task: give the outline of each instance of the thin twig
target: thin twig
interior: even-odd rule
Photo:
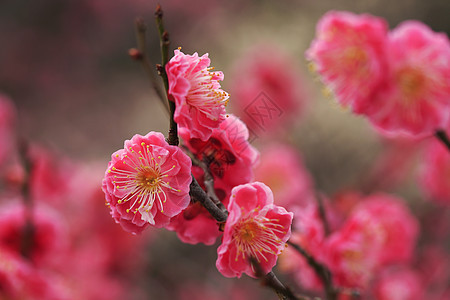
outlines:
[[[450,140],[445,131],[443,130],[437,130],[435,133],[435,135],[446,147],[450,152]]]
[[[332,281],[332,277],[331,273],[327,267],[320,263],[311,255],[304,249],[298,245],[289,241],[287,243],[300,253],[307,261],[308,264],[314,269],[316,273],[322,281],[324,285],[326,296],[328,300],[336,300],[338,295],[337,289],[333,286]]]
[[[221,201],[220,201],[215,192],[214,183],[214,178],[207,163],[197,158],[196,155],[185,146],[181,146],[186,154],[191,158],[193,165],[195,165],[199,167],[203,170],[204,174],[204,183],[206,190],[207,195],[211,198],[211,199],[224,213],[228,214],[227,210]]]
[[[316,193],[316,197],[318,205],[319,213],[320,218],[321,218],[324,229],[325,235],[327,236],[331,233],[330,228],[326,214],[326,213],[323,201],[322,195],[321,195],[318,193]]]
[[[22,197],[25,209],[25,223],[23,229],[23,236],[21,242],[21,252],[22,256],[26,258],[30,258],[33,245],[35,230],[33,223],[33,205],[30,193],[30,175],[32,171],[33,165],[32,161],[29,155],[29,149],[28,144],[24,141],[19,141],[19,152],[22,162],[24,169],[24,176],[22,184]]]
[[[165,68],[168,61],[168,56],[170,41],[168,32],[165,30],[163,20],[163,12],[160,5],[158,3],[155,13],[155,17],[159,35],[160,39],[160,43],[162,63],[157,67],[159,75],[162,77],[165,89],[168,96],[168,100],[170,116],[170,127],[167,139],[167,142],[171,145],[177,146],[179,143],[178,133],[177,128],[177,124],[174,119],[175,108],[175,102],[170,99],[169,92],[169,84],[167,74]]]
[[[151,84],[157,95],[160,101],[168,113],[169,109],[167,103],[167,98],[161,88],[159,84],[153,67],[147,54],[146,47],[146,30],[147,28],[143,19],[141,18],[136,18],[135,23],[135,31],[137,43],[137,49],[130,49],[129,52],[130,56],[134,58],[135,60],[140,61],[144,69],[147,74]]]

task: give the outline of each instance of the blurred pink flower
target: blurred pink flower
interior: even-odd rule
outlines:
[[[356,227],[353,231],[351,227],[349,229],[334,232],[324,243],[324,259],[325,263],[333,274],[333,280],[337,286],[351,288],[365,288],[373,276],[377,265],[378,251],[380,244],[377,239],[373,240],[369,240],[364,232],[360,228]]]
[[[69,194],[70,194],[69,187],[71,181],[67,179],[72,177],[76,172],[78,167],[71,161],[62,155],[56,153],[37,145],[31,145],[28,152],[32,167],[30,174],[30,193],[33,201],[45,202],[55,207],[63,209],[66,204],[66,200]]]
[[[293,213],[288,212],[282,207],[273,204],[273,195],[270,189],[262,183],[258,182],[241,185],[233,188],[228,207],[229,216],[224,229],[224,234],[222,243],[218,249],[218,257],[216,264],[219,271],[226,277],[241,277],[242,273],[255,277],[254,270],[249,259],[254,258],[260,265],[261,269],[264,274],[268,273],[275,266],[278,255],[283,251],[291,233],[290,227],[292,222]]]
[[[386,73],[385,51],[387,38],[387,24],[384,19],[365,14],[357,15],[348,12],[332,11],[324,15],[317,24],[316,36],[306,54],[307,59],[311,60],[315,69],[320,75],[325,85],[333,91],[338,102],[344,106],[349,106],[357,113],[365,110],[366,106],[372,101],[372,95],[383,83],[383,79]]]
[[[378,265],[385,265],[395,263],[408,263],[412,259],[419,233],[419,223],[415,216],[410,212],[408,208],[401,199],[391,195],[379,193],[366,197],[362,201],[355,209],[347,222],[347,229],[354,230],[358,228],[366,234],[368,240],[377,240],[380,242],[378,252]]]
[[[270,187],[274,195],[274,200],[276,204],[288,208],[297,205],[304,206],[314,199],[314,191],[313,182],[311,176],[303,165],[299,152],[294,148],[288,145],[282,144],[273,144],[262,150],[261,155],[260,163],[255,169],[255,180],[263,182]]]
[[[360,200],[360,204],[356,206],[340,230],[332,234],[326,241],[326,262],[335,276],[337,284],[346,287],[366,287],[376,271],[381,267],[388,264],[410,262],[414,252],[419,232],[419,223],[399,198],[382,193],[369,196]]]
[[[429,196],[428,198],[433,201],[443,204],[450,205],[450,155],[448,149],[438,141],[433,141],[425,151],[420,174],[420,181],[423,189]]]
[[[219,81],[223,81],[223,72],[211,72],[214,68],[209,68],[210,60],[207,53],[200,58],[196,52],[192,55],[187,55],[179,50],[175,50],[175,54],[166,66],[166,70],[169,83],[169,98],[176,103],[176,109],[174,115],[174,119],[178,124],[179,128],[185,128],[190,131],[191,138],[198,138],[205,142],[211,135],[213,130],[219,127],[220,123],[225,119],[225,106],[228,102],[229,94],[220,89]]]
[[[443,128],[450,119],[450,43],[447,36],[443,33],[435,33],[427,26],[417,21],[406,21],[401,24],[390,33],[388,47],[386,52],[389,69],[383,74],[386,78],[386,85],[380,90],[372,101],[370,110],[365,112],[371,121],[382,133],[391,134],[396,134],[400,133],[420,137],[431,135],[438,129]]]
[[[190,201],[189,190],[191,179],[191,159],[177,147],[168,145],[161,133],[155,132],[150,132],[146,136],[136,135],[130,140],[125,140],[124,149],[119,150],[114,153],[106,171],[102,186],[107,202],[110,206],[113,218],[126,230],[135,234],[140,232],[150,224],[156,227],[164,227],[169,223],[170,219],[186,208]]]
[[[233,79],[231,92],[234,98],[233,105],[237,110],[239,115],[252,132],[262,133],[275,131],[293,120],[297,120],[303,111],[305,103],[305,91],[300,72],[295,68],[294,64],[295,58],[291,57],[275,46],[262,44],[255,47],[249,51],[239,60],[235,63],[236,67],[232,79]]]
[[[389,270],[381,274],[374,286],[374,293],[377,300],[420,300],[424,299],[424,286],[420,275],[418,272],[408,268],[404,268],[396,270]]]
[[[21,202],[4,204],[0,210],[0,246],[4,251],[8,251],[17,255],[26,252],[26,256],[31,260],[36,267],[43,268],[50,268],[60,265],[68,248],[68,238],[66,224],[62,221],[61,216],[57,214],[50,209],[41,205],[34,205],[30,214]],[[26,234],[30,234],[27,247],[24,243],[27,239]],[[27,233],[27,226],[31,226],[29,233]]]
[[[17,142],[15,139],[14,133],[16,117],[16,111],[14,106],[11,100],[6,96],[0,93],[0,166],[11,153],[12,150]]]
[[[0,299],[31,299],[66,300],[72,299],[70,291],[59,277],[54,274],[43,271],[34,267],[21,257],[19,253],[12,253],[0,247]]]

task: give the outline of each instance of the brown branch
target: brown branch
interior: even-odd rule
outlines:
[[[193,165],[195,165],[199,167],[203,170],[204,174],[204,183],[206,190],[207,195],[211,198],[211,199],[224,213],[228,214],[228,212],[226,208],[216,195],[214,185],[214,178],[207,163],[197,158],[196,155],[185,146],[181,146],[186,154],[191,158]]]
[[[137,43],[137,49],[133,48],[129,50],[129,55],[134,59],[141,62],[145,72],[146,72],[151,84],[164,108],[169,111],[166,97],[160,86],[149,58],[147,54],[146,47],[146,34],[147,26],[142,18],[136,18],[135,23],[135,31]]]
[[[190,190],[189,194],[194,200],[200,202],[208,211],[211,215],[215,219],[220,223],[225,223],[228,217],[228,214],[222,211],[211,199],[201,187],[193,175],[192,177],[192,181],[190,186]]]
[[[33,168],[33,164],[31,159],[29,155],[29,148],[28,144],[24,141],[19,141],[19,152],[23,167],[24,167],[24,176],[22,184],[22,197],[25,209],[24,211],[25,215],[25,223],[23,229],[23,236],[21,242],[21,252],[22,256],[26,258],[30,258],[34,240],[35,230],[33,223],[33,205],[30,192],[30,175]]]
[[[157,26],[160,39],[160,43],[162,63],[157,67],[159,75],[162,77],[167,96],[169,89],[169,84],[167,74],[165,68],[168,61],[168,54],[170,42],[169,35],[167,31],[165,30],[163,20],[163,12],[160,5],[158,3],[155,13],[155,18]],[[170,116],[170,127],[167,139],[167,142],[171,145],[177,146],[179,143],[178,133],[177,128],[177,124],[174,119],[175,108],[175,102],[171,100],[168,95],[168,100]]]
[[[316,193],[316,197],[318,205],[319,213],[319,215],[322,221],[322,223],[324,227],[325,236],[327,236],[329,235],[331,231],[330,230],[329,222],[328,222],[324,205],[322,195],[321,195],[318,193]]]
[[[331,273],[327,267],[320,263],[311,255],[304,249],[298,245],[289,241],[287,243],[291,246],[297,251],[306,259],[308,264],[313,268],[323,283],[324,285],[326,296],[328,300],[336,300],[338,295],[338,290],[333,286]]]
[[[305,296],[298,296],[294,295],[290,288],[283,285],[281,281],[277,278],[275,274],[271,271],[265,275],[262,269],[256,258],[250,256],[249,261],[255,272],[256,277],[260,279],[263,285],[267,286],[274,290],[280,300],[310,300],[310,298]]]
[[[437,130],[435,133],[435,135],[439,140],[440,141],[444,144],[446,148],[450,151],[450,140],[445,131],[443,130]]]

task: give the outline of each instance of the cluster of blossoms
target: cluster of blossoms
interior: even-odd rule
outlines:
[[[225,108],[229,95],[220,88],[219,81],[223,80],[223,72],[214,72],[207,54],[199,57],[197,53],[193,55],[186,55],[178,49],[173,57],[165,66],[169,84],[168,93],[169,100],[175,103],[174,119],[178,124],[178,132],[183,141],[183,147],[200,164],[192,165],[191,159],[176,145],[169,145],[161,133],[151,132],[144,136],[136,135],[130,140],[125,141],[124,148],[112,154],[102,186],[112,216],[125,230],[137,234],[150,225],[175,231],[181,241],[192,244],[201,243],[212,245],[223,232],[223,241],[218,250],[217,268],[227,277],[239,276],[244,272],[250,276],[257,276],[250,262],[252,258],[259,262],[265,274],[270,272],[290,235],[290,227],[293,215],[281,207],[274,205],[272,191],[262,183],[251,183],[253,179],[253,168],[260,154],[248,143],[249,133],[244,123],[233,115],[226,115]],[[218,223],[194,196],[190,194],[190,186],[193,179],[202,183],[202,188],[207,189],[203,184],[207,175],[212,176],[214,181],[213,190],[222,206],[227,206],[229,215],[222,231]]]
[[[333,11],[326,14],[318,23],[316,37],[305,54],[322,78],[324,82],[333,92],[338,102],[347,107],[351,108],[353,112],[366,116],[375,127],[385,134],[403,134],[416,137],[432,136],[438,130],[446,128],[450,118],[450,41],[444,33],[436,33],[424,24],[414,21],[406,21],[390,32],[384,19],[368,15],[356,15],[346,12]]]
[[[272,270],[281,254],[280,269],[293,275],[298,284],[308,290],[321,290],[326,283],[314,266],[299,249],[286,248],[288,240],[310,254],[315,261],[328,269],[337,288],[359,290],[380,299],[420,299],[426,292],[421,270],[414,263],[413,258],[419,233],[419,224],[401,198],[379,192],[365,197],[353,192],[336,198],[331,202],[315,192],[312,177],[306,170],[296,150],[286,144],[274,144],[263,151],[261,156],[249,142],[249,131],[245,123],[225,110],[229,95],[221,89],[222,72],[212,71],[208,55],[185,55],[179,48],[165,67],[168,79],[168,98],[175,103],[174,119],[178,124],[178,133],[182,140],[182,146],[168,144],[161,133],[151,132],[144,136],[136,135],[125,143],[124,148],[113,153],[103,181],[103,191],[112,216],[126,231],[136,234],[151,226],[172,230],[184,243],[212,245],[221,237],[216,267],[224,277],[240,277],[243,273],[255,278]],[[367,115],[376,126],[387,132],[399,132],[422,136],[444,128],[448,118],[447,51],[448,42],[443,35],[435,34],[419,23],[407,22],[389,34],[385,21],[368,15],[358,16],[348,13],[330,12],[318,24],[318,37],[306,53],[342,105],[351,107],[354,112]],[[270,77],[271,66],[254,62],[258,76],[251,76],[256,87],[268,81],[276,92],[290,81]],[[423,170],[424,178],[441,176],[442,165],[447,165],[448,156],[435,154],[442,149],[431,150],[429,162]],[[203,196],[215,201],[216,208],[227,214],[226,222],[218,221],[192,189],[197,183],[205,192]],[[423,185],[431,196],[446,201],[445,183],[423,179]],[[299,94],[275,93],[286,100],[287,110],[298,109],[293,103]],[[247,89],[240,87],[241,99],[250,99],[247,94],[258,89],[249,85]],[[397,157],[394,150],[383,165]],[[428,67],[422,63],[426,59],[432,62]]]
[[[419,151],[411,146],[416,140],[398,141],[374,169],[375,182],[390,181],[386,184],[374,185],[364,194],[352,190],[330,198],[314,190],[320,183],[313,180],[296,149],[286,143],[276,142],[262,149],[261,155],[250,143],[250,131],[261,130],[281,139],[289,134],[278,129],[298,116],[304,107],[302,86],[292,60],[278,49],[262,45],[240,62],[232,87],[242,119],[225,111],[230,95],[220,87],[224,74],[211,67],[208,55],[186,55],[179,49],[160,72],[168,79],[167,93],[177,130],[172,129],[182,140],[181,146],[155,131],[126,140],[123,148],[113,153],[105,173],[103,166],[81,165],[33,145],[17,145],[15,106],[0,92],[0,298],[9,300],[132,299],[144,298],[135,282],[145,281],[147,262],[141,256],[145,251],[144,229],[153,227],[171,230],[183,243],[212,245],[219,242],[215,267],[224,277],[263,277],[267,285],[276,281],[275,275],[270,273],[280,257],[279,269],[292,276],[294,282],[311,295],[323,290],[330,300],[350,299],[356,291],[362,299],[395,300],[450,299],[450,259],[440,243],[448,238],[449,217],[445,206],[450,204],[450,155],[444,145],[430,142],[423,149],[419,178],[424,197],[435,202],[415,216],[403,199],[385,191],[409,173],[405,167]],[[422,137],[450,131],[450,44],[448,38],[415,21],[404,22],[390,32],[382,18],[343,12],[329,12],[318,23],[317,35],[306,55],[340,104],[367,118],[383,134]],[[212,287],[194,278],[191,285],[184,283],[169,293],[181,299],[230,299],[261,298],[258,293],[238,286]],[[115,226],[104,210],[104,199],[112,217],[119,226]],[[278,285],[277,293],[287,292]],[[215,217],[213,210],[226,217]],[[421,202],[413,203],[421,209]]]
[[[327,235],[321,219],[317,205],[312,204],[303,208],[294,209],[296,219],[293,226],[292,241],[300,245],[330,269],[336,285],[345,288],[367,289],[377,277],[376,275],[388,270],[393,266],[402,266],[407,267],[411,263],[419,232],[418,222],[405,205],[403,200],[387,194],[376,194],[365,197],[356,196],[358,203],[346,219],[332,226],[333,232]],[[304,288],[312,290],[318,290],[322,288],[322,283],[304,257],[289,247],[283,254],[281,268],[293,275]],[[332,207],[326,208],[333,212]],[[397,298],[401,299],[414,299],[412,298]]]

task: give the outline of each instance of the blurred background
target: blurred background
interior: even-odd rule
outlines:
[[[166,132],[168,128],[167,116],[150,85],[149,81],[140,64],[127,55],[128,48],[136,47],[133,21],[138,15],[148,23],[147,39],[148,54],[153,63],[160,62],[159,43],[153,15],[157,2],[152,0],[44,0],[38,1],[4,0],[0,5],[0,91],[13,100],[18,112],[17,127],[19,136],[72,160],[75,164],[95,166],[98,183],[112,153],[123,146],[123,141],[137,133],[146,134],[149,130]],[[231,94],[228,111],[245,118],[234,97],[252,76],[250,59],[259,53],[262,61],[280,56],[280,63],[270,67],[275,72],[295,72],[299,82],[293,82],[291,88],[298,92],[301,104],[297,115],[288,117],[289,112],[281,109],[280,118],[291,118],[279,132],[283,140],[297,147],[318,189],[330,195],[349,189],[366,185],[373,165],[385,149],[410,149],[408,142],[398,145],[379,137],[366,121],[337,106],[314,74],[310,72],[304,54],[315,34],[315,27],[319,18],[329,10],[346,10],[357,13],[368,13],[386,18],[391,28],[408,19],[421,20],[435,31],[450,33],[450,2],[445,0],[371,0],[235,1],[201,0],[191,1],[171,0],[161,1],[166,29],[170,32],[171,50],[181,47],[185,53],[209,53],[213,66],[224,73],[223,89]],[[256,299],[275,299],[273,292],[259,288],[258,284],[247,278],[243,280],[247,288],[240,289],[241,281],[223,279],[215,268],[216,247],[194,246],[181,243],[173,232],[158,232],[158,238],[151,238],[141,252],[147,253],[144,276],[131,281],[141,290],[124,299],[215,299],[225,292],[235,293],[232,299],[246,299],[246,293],[259,295]],[[411,171],[417,159],[412,153],[398,185],[385,188],[404,196],[416,210],[425,207]],[[255,129],[251,143],[259,149],[273,138]],[[210,280],[200,296],[194,296],[205,277]],[[255,89],[250,97],[257,97],[261,91]]]

